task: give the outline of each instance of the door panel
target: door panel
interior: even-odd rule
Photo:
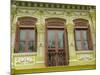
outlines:
[[[55,50],[48,50],[48,66],[55,66],[56,64],[56,54]]]
[[[59,50],[58,53],[58,65],[66,65],[66,61],[64,60],[66,60],[65,51],[63,50]]]

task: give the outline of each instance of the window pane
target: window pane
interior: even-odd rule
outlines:
[[[19,48],[19,52],[25,52],[25,48],[28,47],[28,52],[29,52],[35,51],[35,30],[29,29],[21,29],[20,32],[20,38],[19,36],[20,40],[19,43],[20,41]]]
[[[19,44],[19,52],[24,52],[25,46],[25,41],[20,41]]]
[[[29,35],[28,33],[29,39],[30,40],[35,40],[35,30],[28,30]]]
[[[88,43],[87,34],[87,30],[77,30],[75,31],[76,41],[76,45],[78,50],[82,49],[83,50],[87,50],[88,48]]]
[[[29,52],[35,51],[34,52],[36,51],[34,43],[34,41],[29,41]]]
[[[81,40],[80,33],[81,35],[81,30],[75,30],[75,34],[76,40]]]
[[[37,51],[35,49],[35,30],[29,30],[28,33],[29,33],[28,36],[29,36],[28,41],[29,52],[35,51],[33,52]]]
[[[82,30],[82,34],[83,40],[87,40],[87,30]]]
[[[21,41],[25,40],[26,34],[26,30],[20,30],[20,40],[23,40]]]
[[[50,30],[48,30],[48,48],[55,48],[55,44],[54,37],[54,31]]]
[[[19,50],[20,54],[22,52],[24,52],[25,48],[25,41],[26,35],[26,31],[21,29],[20,32],[19,40],[20,38],[19,43]]]
[[[83,44],[84,49],[87,50],[88,48],[88,42],[86,41],[84,41]]]
[[[76,45],[78,50],[81,50],[82,49],[81,42],[82,41],[76,41]]]
[[[65,31],[58,31],[58,48],[63,48],[63,42],[64,38],[63,40],[64,32]]]

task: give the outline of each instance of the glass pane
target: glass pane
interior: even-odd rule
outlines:
[[[58,48],[63,48],[63,42],[64,38],[63,40],[64,32],[65,31],[58,31]]]
[[[19,44],[19,52],[24,52],[25,46],[25,41],[20,41]]]
[[[35,51],[33,52],[37,51],[35,49],[34,41],[29,41],[29,52],[32,52]]]
[[[28,51],[31,52],[35,49],[34,48],[35,43],[34,45],[35,35],[35,31],[31,29],[21,29],[20,32],[20,38],[19,36],[20,40],[19,43],[20,41],[19,48],[20,52],[24,52],[25,51],[25,47],[28,47]],[[26,40],[26,38],[27,38],[27,39]],[[26,43],[28,44],[25,44]]]
[[[55,48],[55,44],[54,37],[54,31],[50,30],[48,30],[48,48]]]
[[[78,50],[81,50],[82,49],[81,42],[82,41],[76,41],[76,45]]]
[[[87,30],[82,30],[82,34],[83,40],[87,40]]]
[[[19,43],[19,52],[21,52],[19,53],[24,52],[25,48],[25,44],[26,32],[26,31],[22,29],[21,28],[20,33],[19,40],[20,38]]]
[[[35,30],[28,30],[29,35],[28,33],[29,39],[30,40],[35,40]]]
[[[28,37],[29,35],[28,42],[29,52],[35,51],[35,30],[28,30]]]
[[[83,44],[84,49],[87,50],[88,48],[88,42],[86,41],[84,41]]]
[[[81,30],[75,30],[75,34],[76,40],[81,40],[80,33],[81,35]]]
[[[20,40],[23,41],[25,40],[26,34],[26,30],[20,30]]]

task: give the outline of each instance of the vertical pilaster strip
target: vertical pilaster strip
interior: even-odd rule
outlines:
[[[92,23],[91,28],[91,32],[93,44],[94,56],[94,60],[96,57],[96,39],[95,41],[96,37],[96,10],[94,9],[90,9],[89,13],[91,18],[91,25]]]
[[[45,26],[41,23],[39,22],[37,25],[37,53],[36,62],[46,61],[44,60],[45,52],[45,44],[44,46],[45,42]]]
[[[11,40],[12,44],[11,45],[11,52],[12,58],[11,56],[12,60],[12,64],[11,62],[12,65],[12,68],[14,68],[15,63],[15,59],[13,55],[14,55],[14,47],[15,39],[16,27],[15,28],[16,24],[15,21],[16,11],[17,7],[16,9],[16,5],[12,5],[11,8],[11,23],[12,21],[11,26],[11,30],[12,28],[11,33],[12,33],[11,36],[12,37]]]
[[[77,58],[75,49],[75,45],[74,34],[74,25],[69,23],[67,25],[68,38],[68,42],[69,50],[69,65],[76,65],[77,63],[76,64]]]

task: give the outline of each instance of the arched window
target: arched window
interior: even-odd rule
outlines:
[[[91,33],[90,26],[88,20],[80,18],[74,20],[73,21],[75,25],[75,40],[76,50],[92,50],[93,46],[92,45],[92,40],[91,35],[90,31]]]
[[[46,55],[45,53],[46,57],[46,65],[48,66],[52,66],[67,65],[68,63],[68,54],[67,50],[68,52],[67,42],[66,29],[64,28],[66,21],[65,19],[59,18],[49,18],[45,20],[46,24]]]
[[[37,19],[32,17],[24,16],[26,17],[19,17],[17,20],[17,24],[16,28],[17,26],[16,31],[15,45],[15,53],[19,53],[32,52],[36,52],[36,38],[37,40],[36,35],[36,27],[35,29]]]

